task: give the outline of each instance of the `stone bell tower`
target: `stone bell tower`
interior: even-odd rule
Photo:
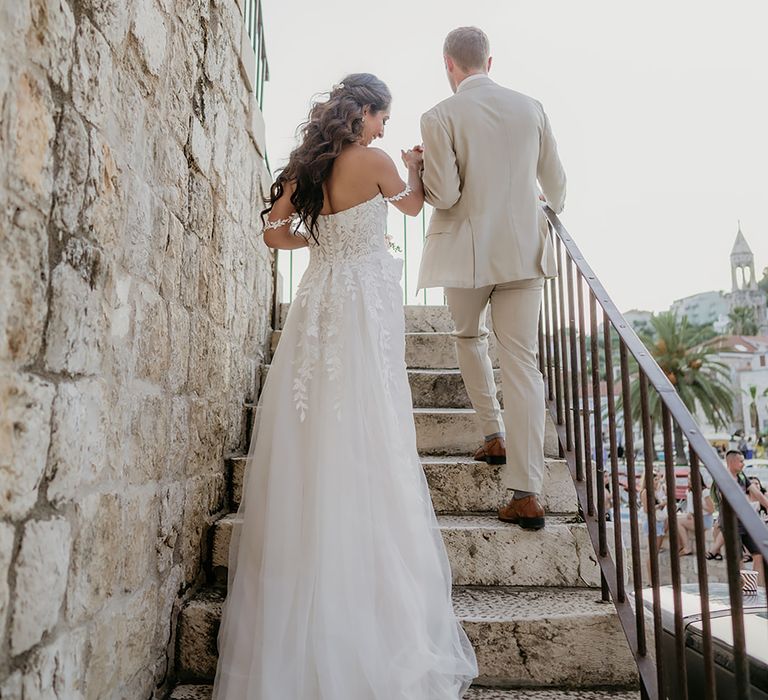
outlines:
[[[754,255],[741,230],[739,221],[738,232],[730,255],[732,279],[732,290],[730,296],[730,306],[731,310],[737,307],[753,307],[759,334],[768,334],[768,321],[766,311],[766,296],[758,286],[755,271]]]

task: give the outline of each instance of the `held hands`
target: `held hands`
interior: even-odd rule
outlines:
[[[401,157],[406,167],[410,170],[414,170],[419,173],[423,166],[423,148],[421,145],[417,145],[406,151],[401,149]]]

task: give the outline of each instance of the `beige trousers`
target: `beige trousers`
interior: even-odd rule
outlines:
[[[460,370],[469,396],[486,437],[505,436],[507,463],[502,473],[502,487],[541,493],[544,468],[544,446],[545,406],[543,378],[537,362],[538,325],[544,279],[536,278],[471,289],[446,287],[445,294],[456,329],[454,333]],[[488,349],[488,329],[485,324],[485,311],[490,302],[492,327],[497,343],[505,408],[503,414],[496,396],[497,390]]]

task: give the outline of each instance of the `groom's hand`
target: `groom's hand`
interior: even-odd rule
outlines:
[[[419,146],[407,151],[401,150],[401,157],[406,167],[410,170],[416,170],[417,172],[423,167],[423,151]]]

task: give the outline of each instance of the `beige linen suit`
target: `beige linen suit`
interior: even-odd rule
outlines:
[[[563,211],[566,180],[548,120],[540,102],[498,85],[486,75],[469,77],[460,84],[456,93],[424,114],[421,121],[424,156],[424,185],[426,201],[436,209],[429,224],[419,275],[419,288],[443,286],[454,321],[459,363],[467,390],[486,437],[506,434],[507,462],[502,481],[507,488],[540,493],[543,478],[544,388],[537,361],[538,319],[544,278],[556,275],[554,253],[539,199],[541,191],[554,211]],[[489,302],[499,355],[505,408],[503,418],[496,396],[496,388],[488,352],[488,330],[485,325],[485,311]]]

